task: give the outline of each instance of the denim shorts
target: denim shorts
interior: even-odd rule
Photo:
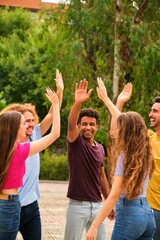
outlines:
[[[9,199],[8,200],[4,200],[0,199],[0,239],[3,240],[12,240],[16,239],[16,236],[18,232],[20,221],[20,209],[19,196],[17,195],[9,195]]]
[[[128,200],[125,198],[120,198],[116,205],[116,214],[115,225],[113,231],[111,240],[146,240],[152,240],[156,227],[153,210],[150,208],[146,200],[146,198],[140,198],[133,200]]]

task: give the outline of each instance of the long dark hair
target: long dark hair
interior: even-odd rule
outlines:
[[[1,191],[5,178],[6,174],[12,158],[14,152],[16,139],[17,139],[17,136],[21,121],[21,117],[22,117],[21,113],[15,111],[11,111],[9,112],[8,112],[0,114],[0,189]]]

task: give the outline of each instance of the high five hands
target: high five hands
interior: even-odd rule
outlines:
[[[120,102],[124,103],[128,101],[130,98],[132,94],[132,83],[127,83],[124,87],[122,91],[119,95],[117,101]],[[108,98],[108,96],[106,88],[104,83],[102,79],[98,77],[97,80],[98,87],[97,88],[96,87],[98,96],[102,101],[107,98]]]
[[[92,90],[91,88],[88,92],[87,90],[88,86],[88,81],[86,79],[79,81],[79,85],[78,83],[76,83],[75,98],[76,101],[83,102],[87,100],[90,96],[92,92]],[[127,83],[124,87],[122,91],[119,95],[117,99],[118,102],[123,103],[123,104],[129,100],[132,94],[132,83]],[[103,81],[100,77],[97,77],[97,85],[98,83],[97,89],[96,87],[98,97],[103,101],[106,99],[109,99],[107,92],[107,90]]]

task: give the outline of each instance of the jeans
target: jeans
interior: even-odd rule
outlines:
[[[120,198],[116,206],[116,218],[111,240],[152,240],[156,227],[153,210],[150,208],[145,198],[141,198],[133,200],[128,200],[125,198]]]
[[[20,225],[19,230],[22,235],[24,240],[41,240],[41,226],[40,213],[38,203],[37,201],[33,202],[33,203],[23,207],[21,207],[21,212]]]
[[[154,235],[153,240],[159,240],[160,238],[160,211],[153,209],[156,223],[156,231]]]
[[[88,231],[93,221],[100,210],[102,206],[102,204],[103,203],[99,202],[79,201],[70,199],[69,205],[67,211],[66,220],[65,233],[64,240],[81,240],[84,229],[87,231]],[[104,221],[100,226],[98,231],[97,240],[102,240],[106,239],[106,224]]]
[[[8,200],[4,200],[0,199],[0,240],[15,240],[18,232],[20,220],[20,209],[21,211],[19,200],[19,196],[17,195],[9,195],[9,199]]]

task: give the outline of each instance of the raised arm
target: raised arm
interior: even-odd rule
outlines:
[[[97,92],[98,96],[104,103],[110,112],[112,116],[116,121],[118,117],[120,115],[120,111],[117,108],[112,102],[109,98],[107,92],[106,88],[104,84],[104,83],[101,78],[97,78],[98,87],[97,88]]]
[[[79,115],[79,112],[81,108],[82,103],[87,100],[88,100],[89,96],[90,97],[92,90],[91,88],[88,92],[87,90],[88,86],[88,81],[84,80],[82,80],[78,83],[80,84],[76,83],[75,94],[75,100],[73,105],[69,114],[68,121],[68,128],[67,137],[70,142],[72,142],[77,138],[78,134],[78,128],[77,123]]]
[[[122,111],[123,107],[123,106],[130,98],[132,94],[132,85],[131,83],[127,83],[124,87],[122,91],[119,95],[117,99],[117,101],[116,106],[119,111]],[[110,134],[111,138],[115,138],[117,134],[116,124],[116,120],[113,116],[111,119],[110,130]]]
[[[62,75],[57,68],[56,73],[56,77],[55,82],[56,80],[57,93],[56,91],[59,101],[59,105],[61,109],[63,94],[64,86],[63,82]],[[53,113],[53,109],[52,104],[48,113],[45,117],[40,124],[41,132],[42,136],[47,132],[52,123]]]
[[[52,89],[47,88],[46,91],[46,96],[52,104],[53,106],[52,125],[51,132],[47,135],[36,141],[31,142],[30,145],[30,149],[29,156],[30,156],[36,153],[40,152],[46,148],[54,142],[60,135],[60,114],[59,101],[56,93],[51,90]]]
[[[55,78],[57,90],[57,94],[59,101],[60,108],[61,108],[63,96],[64,86],[62,75],[59,71],[57,68],[56,73],[56,80]]]

